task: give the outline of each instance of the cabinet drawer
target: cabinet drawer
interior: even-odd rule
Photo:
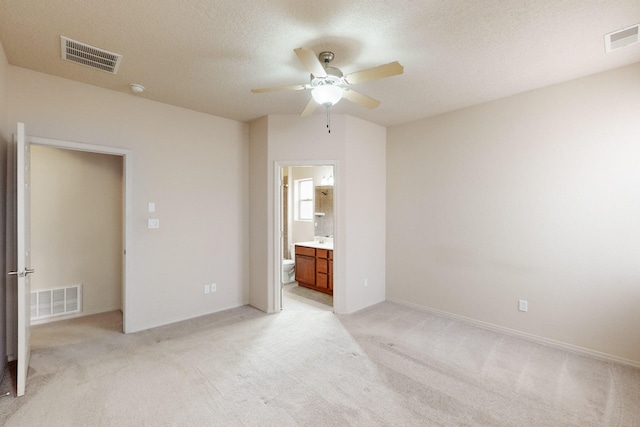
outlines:
[[[295,253],[298,255],[302,255],[311,256],[315,257],[316,253],[316,249],[303,246],[297,246],[296,244],[295,249]]]
[[[328,268],[328,260],[326,259],[317,258],[316,261],[316,271],[320,273],[328,273],[329,269]]]
[[[319,258],[324,258],[324,259],[328,258],[328,253],[329,251],[325,249],[316,249],[316,256]]]

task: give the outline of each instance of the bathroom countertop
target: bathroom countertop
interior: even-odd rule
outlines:
[[[333,242],[320,243],[316,241],[310,241],[306,242],[298,242],[293,244],[296,245],[309,247],[316,248],[320,249],[333,250]]]

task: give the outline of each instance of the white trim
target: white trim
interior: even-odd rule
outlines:
[[[130,301],[130,289],[129,282],[133,265],[132,242],[131,233],[133,229],[133,217],[132,213],[133,205],[133,184],[132,180],[133,174],[133,154],[132,150],[120,148],[67,141],[53,139],[33,136],[27,136],[27,141],[32,144],[64,149],[103,154],[114,155],[123,157],[124,202],[123,239],[123,273],[122,296],[123,328],[123,333],[130,333],[131,329],[128,323],[128,310],[127,301]]]
[[[630,366],[636,368],[640,368],[640,362],[632,360],[574,345],[531,334],[485,322],[462,316],[436,309],[418,305],[414,303],[396,299],[387,299],[387,301],[443,317],[449,318],[479,327],[514,336],[530,341],[590,357],[609,362],[617,363]]]

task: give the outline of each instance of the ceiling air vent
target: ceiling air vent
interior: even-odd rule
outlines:
[[[117,74],[122,57],[121,55],[110,52],[61,36],[61,54],[63,59],[78,63],[89,67],[114,74]]]
[[[609,52],[628,46],[632,44],[638,43],[639,39],[639,28],[640,24],[636,24],[636,25],[620,30],[604,35],[605,43],[605,51]]]

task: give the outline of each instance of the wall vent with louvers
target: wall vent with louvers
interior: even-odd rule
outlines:
[[[82,312],[82,290],[81,285],[75,285],[69,287],[35,291],[30,293],[31,319],[32,321],[70,314]]]
[[[604,36],[605,42],[605,51],[610,52],[636,43],[640,40],[639,35],[639,30],[640,24],[636,24],[636,25],[620,30],[609,33]]]
[[[117,74],[122,57],[122,55],[114,53],[101,49],[61,36],[61,55],[63,59],[74,62],[96,69],[114,74]]]

